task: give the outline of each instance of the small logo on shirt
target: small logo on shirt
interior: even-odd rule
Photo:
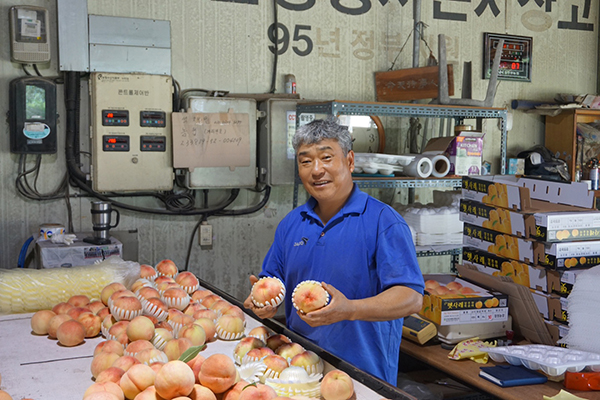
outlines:
[[[304,237],[302,237],[301,241],[296,242],[294,243],[294,247],[301,246],[305,245],[308,241],[308,238]]]

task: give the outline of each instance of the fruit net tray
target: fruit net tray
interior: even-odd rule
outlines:
[[[587,367],[593,371],[600,371],[600,354],[577,350],[544,345],[519,345],[515,346],[505,346],[486,349],[491,359],[497,362],[507,362],[513,365],[522,365],[533,370],[541,370],[549,376],[557,376],[561,375],[567,371],[572,372],[579,372],[583,370]]]

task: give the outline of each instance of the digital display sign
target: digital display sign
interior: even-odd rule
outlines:
[[[501,39],[504,39],[501,57],[498,72],[498,80],[511,80],[529,82],[531,81],[531,68],[532,38],[530,37],[488,33],[484,33],[484,51],[483,74],[483,79],[490,79],[493,61]]]

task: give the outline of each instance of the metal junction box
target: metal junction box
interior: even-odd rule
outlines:
[[[91,110],[92,176],[93,189],[100,192],[114,191],[121,192],[148,190],[171,190],[173,186],[172,140],[171,129],[172,95],[173,89],[171,77],[158,75],[93,73],[90,80]]]
[[[188,114],[201,113],[205,116],[201,118],[207,118],[219,120],[219,115],[225,115],[229,113],[244,116],[245,124],[241,128],[246,136],[244,140],[244,146],[234,149],[238,151],[242,148],[244,153],[238,158],[246,160],[235,166],[220,166],[215,163],[186,170],[185,177],[185,185],[191,189],[216,188],[248,188],[257,186],[257,105],[255,99],[201,97],[191,96],[186,99],[185,107]],[[203,132],[203,139],[195,140],[219,141],[219,133],[222,129],[213,124],[209,132]],[[176,145],[181,148],[185,145],[179,142],[184,141],[182,137],[187,132],[175,132],[175,127],[173,134],[178,141]],[[197,143],[198,157],[202,157],[202,152],[203,145]],[[185,141],[186,143],[190,142],[189,137],[194,133],[190,133]],[[180,160],[176,159],[174,164],[178,165]],[[220,147],[221,152],[227,147]]]

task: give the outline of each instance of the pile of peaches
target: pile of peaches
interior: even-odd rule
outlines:
[[[37,311],[31,318],[32,333],[56,339],[61,346],[76,346],[100,334],[106,338],[96,346],[90,369],[94,382],[83,395],[83,400],[167,400],[172,399],[211,400],[278,399],[293,392],[280,377],[302,373],[318,383],[318,393],[326,400],[351,398],[353,391],[353,381],[345,372],[338,370],[329,371],[322,380],[323,364],[319,357],[283,335],[277,334],[262,326],[245,333],[245,314],[241,309],[208,290],[201,289],[197,278],[188,271],[180,272],[172,260],[163,260],[155,266],[141,265],[140,278],[129,288],[115,281],[103,288],[97,301],[82,295],[76,295],[48,310]],[[238,341],[232,357],[224,354],[214,354],[205,358],[200,353],[207,344],[217,340]],[[258,285],[256,291],[257,299],[261,299]],[[296,394],[305,394],[300,389]]]

